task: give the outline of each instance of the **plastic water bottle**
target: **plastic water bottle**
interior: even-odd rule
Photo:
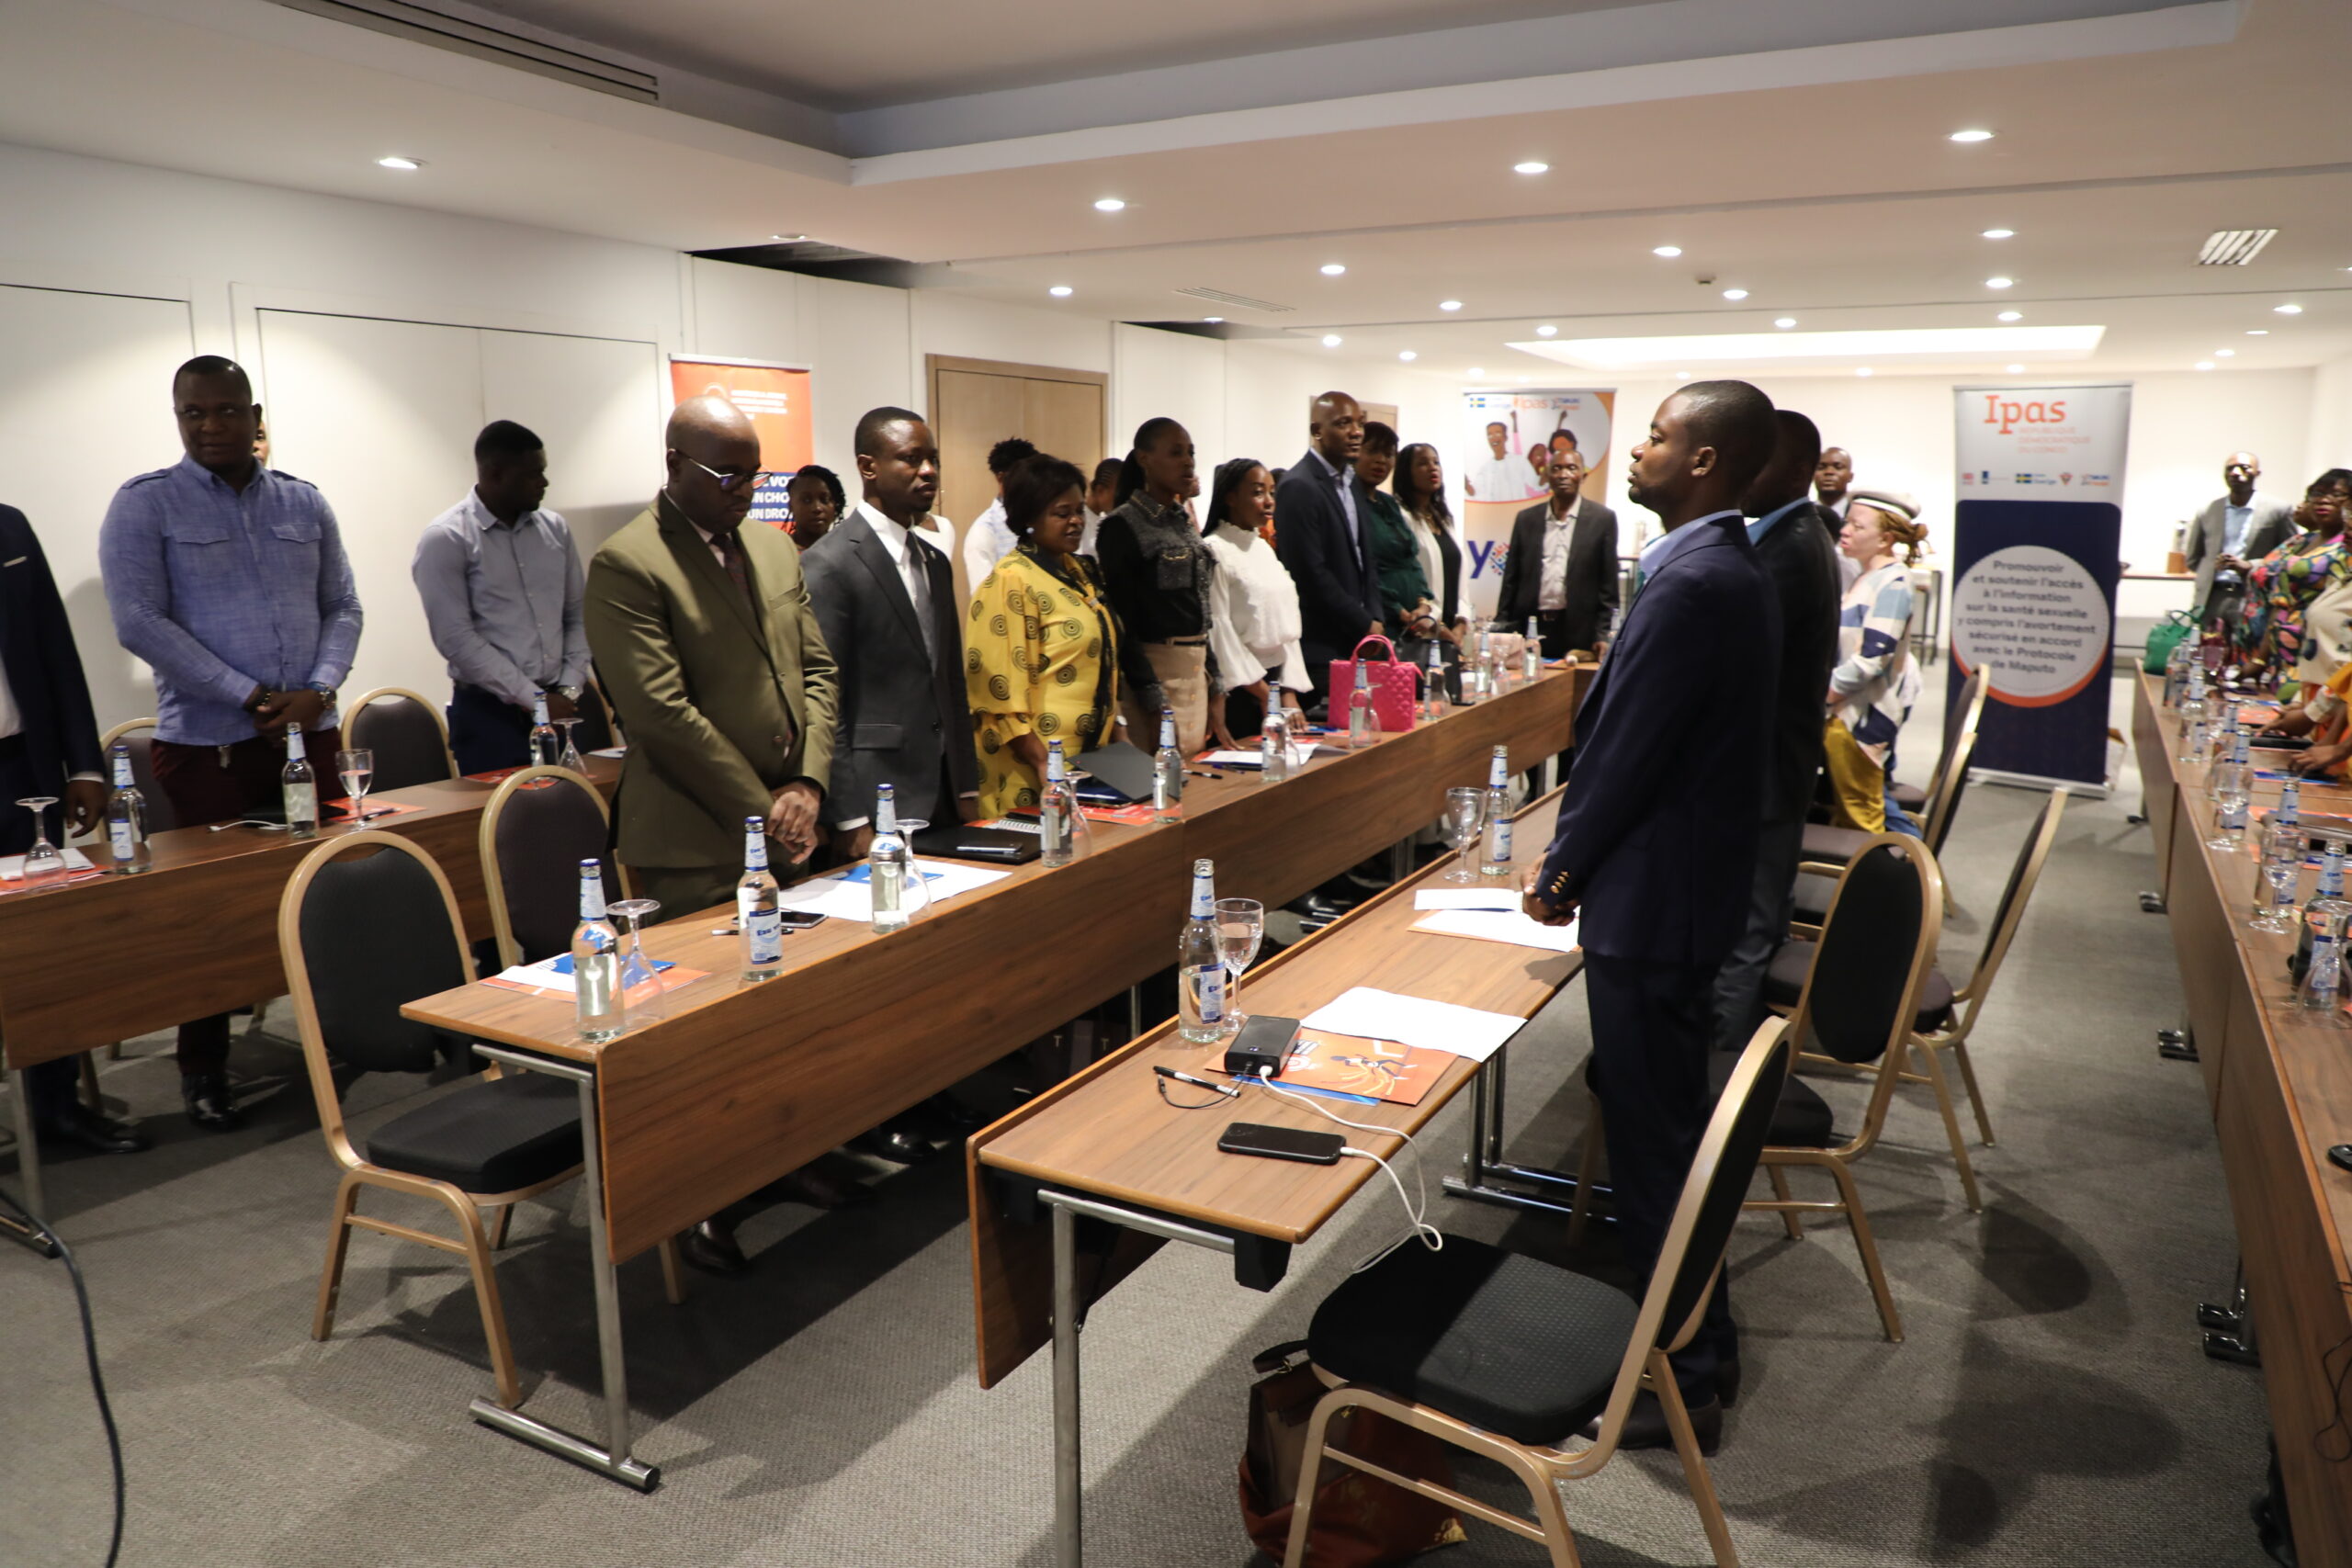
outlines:
[[[128,742],[119,741],[109,750],[113,786],[107,804],[106,818],[111,872],[122,875],[149,870],[153,862],[144,822],[143,795],[136,788]]]
[[[1369,682],[1369,669],[1366,660],[1357,660],[1354,668],[1354,685],[1349,700],[1348,743],[1351,749],[1359,749],[1371,745],[1379,736],[1379,724]]]
[[[556,766],[561,752],[561,740],[550,719],[547,693],[539,690],[534,697],[533,726],[527,737],[531,766]]]
[[[577,1033],[583,1042],[600,1043],[618,1038],[626,1027],[620,940],[607,915],[601,862],[593,858],[580,861],[580,919],[571,940]]]
[[[879,784],[874,821],[875,832],[867,858],[874,931],[882,935],[906,928],[913,917],[907,907],[909,886],[914,873],[910,848],[899,828],[892,784]]]
[[[1508,748],[1499,744],[1493,749],[1487,794],[1481,871],[1485,876],[1508,877],[1512,870],[1512,824],[1510,800]]]
[[[1261,782],[1269,784],[1286,781],[1290,775],[1290,745],[1288,723],[1280,711],[1269,713],[1262,728],[1261,746]]]
[[[782,919],[779,886],[769,868],[765,818],[749,815],[742,820],[745,833],[744,871],[735,889],[742,961],[741,978],[749,983],[771,979],[781,972],[782,946]]]
[[[1061,740],[1048,740],[1047,769],[1040,801],[1041,863],[1047,866],[1066,865],[1077,857],[1076,841],[1081,809],[1074,785],[1067,777]]]
[[[284,813],[291,839],[310,839],[318,835],[319,817],[315,774],[308,761],[300,723],[291,723],[287,729],[288,761],[281,773]]]
[[[1162,823],[1181,820],[1181,802],[1183,787],[1183,756],[1177,743],[1175,719],[1171,709],[1163,708],[1160,717],[1159,744],[1154,755],[1154,820]]]
[[[2352,906],[2336,899],[2328,908],[2310,914],[2312,946],[2297,993],[2297,1003],[2310,1015],[2306,1021],[2341,1028],[2346,1025],[2342,1010],[2344,946],[2347,915],[2352,915]]]
[[[1178,966],[1180,987],[1180,1035],[1190,1043],[1211,1043],[1222,1039],[1227,1031],[1225,990],[1227,977],[1216,920],[1212,861],[1204,858],[1194,862],[1189,915],[1180,934]]]
[[[1532,682],[1541,676],[1543,659],[1536,617],[1529,617],[1526,623],[1521,664],[1521,673],[1524,681]]]

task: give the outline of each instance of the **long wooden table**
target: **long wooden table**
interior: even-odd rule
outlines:
[[[2133,730],[2193,1038],[2215,1121],[2299,1561],[2309,1568],[2352,1568],[2352,1392],[2344,1389],[2352,1343],[2352,1174],[2327,1162],[2326,1148],[2352,1141],[2352,1031],[2341,1016],[2324,1023],[2296,1008],[2287,965],[2297,939],[2249,930],[2256,871],[2251,847],[2219,852],[2206,845],[2214,819],[2201,765],[2181,763],[2178,718],[2161,707],[2162,680],[2143,675],[2137,682]],[[2301,793],[2305,813],[2352,814],[2352,789],[2308,784]],[[2257,784],[2257,804],[2275,803],[2278,785]],[[2284,755],[2256,751],[2257,767]],[[2314,874],[2306,870],[2302,897],[2310,897]]]
[[[1076,1568],[1082,1559],[1079,1324],[1086,1309],[1169,1239],[1230,1253],[1239,1284],[1264,1291],[1283,1278],[1290,1249],[1311,1239],[1377,1171],[1370,1160],[1344,1159],[1329,1168],[1225,1155],[1216,1145],[1228,1124],[1248,1121],[1329,1133],[1330,1122],[1291,1100],[1258,1089],[1193,1111],[1173,1108],[1159,1094],[1158,1066],[1202,1074],[1221,1060],[1222,1047],[1187,1043],[1167,1023],[982,1131],[967,1143],[979,1378],[990,1387],[1048,1341],[1054,1346],[1057,1565]],[[1581,956],[1414,931],[1414,890],[1439,882],[1447,869],[1441,861],[1248,976],[1241,1002],[1246,1010],[1299,1017],[1366,981],[1408,995],[1530,1018],[1580,970]],[[1458,1057],[1418,1106],[1335,1104],[1337,1113],[1389,1133],[1349,1132],[1349,1141],[1391,1160],[1480,1070]],[[1554,816],[1556,792],[1525,809],[1521,842],[1540,842]],[[1083,1247],[1079,1227],[1091,1222],[1098,1234]],[[1194,1089],[1178,1097],[1193,1102],[1211,1098]],[[1081,1250],[1094,1254],[1093,1267],[1080,1269]]]
[[[1363,750],[1316,760],[1285,782],[1270,786],[1247,774],[1189,782],[1179,823],[1092,826],[1092,852],[1062,868],[1033,863],[950,901],[888,938],[839,919],[789,936],[779,976],[744,983],[734,938],[712,935],[716,919],[694,915],[651,930],[646,943],[654,955],[707,976],[669,994],[662,1020],[635,1022],[619,1040],[594,1046],[577,1040],[569,1001],[476,985],[418,999],[406,1015],[492,1044],[501,1059],[592,1081],[599,1270],[609,1269],[1171,964],[1193,859],[1216,861],[1220,894],[1285,903],[1439,817],[1448,786],[1483,783],[1492,746],[1507,745],[1514,770],[1533,768],[1570,744],[1574,714],[1591,668],[1559,671]],[[604,1464],[582,1457],[579,1440],[476,1403],[478,1416],[627,1482],[625,1435],[606,1449]],[[605,1366],[607,1410],[626,1407],[616,1348]]]

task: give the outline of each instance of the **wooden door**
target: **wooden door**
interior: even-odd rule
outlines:
[[[1019,435],[1090,473],[1104,454],[1108,377],[1103,373],[937,355],[929,355],[930,422],[941,453],[942,476],[938,512],[953,522],[958,547],[967,530],[996,497],[996,482],[987,465],[988,451],[1000,440]],[[973,585],[966,581],[960,547],[953,551],[958,601],[967,601]]]

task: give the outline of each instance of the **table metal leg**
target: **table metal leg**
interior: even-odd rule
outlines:
[[[1464,1162],[1464,1175],[1446,1178],[1442,1186],[1449,1195],[1498,1205],[1568,1215],[1573,1213],[1579,1182],[1576,1176],[1544,1168],[1519,1166],[1503,1158],[1508,1046],[1496,1052],[1484,1066],[1473,1090],[1470,1151]],[[1613,1224],[1614,1214],[1606,1206],[1613,1194],[1608,1184],[1593,1183],[1588,1217]],[[1531,1186],[1539,1191],[1518,1190]]]
[[[1143,1032],[1143,1001],[1139,986],[1131,986],[1127,992],[1129,1032],[1128,1039],[1132,1041],[1140,1038]]]
[[[1053,1289],[1053,1373],[1055,1527],[1055,1558],[1057,1568],[1083,1568],[1081,1409],[1080,1349],[1079,1292],[1076,1271],[1076,1215],[1065,1206],[1052,1208]]]
[[[478,1053],[511,1066],[571,1078],[578,1088],[583,1153],[582,1181],[587,1201],[605,1431],[603,1448],[553,1426],[478,1397],[470,1403],[470,1413],[478,1422],[645,1493],[659,1485],[659,1470],[631,1457],[625,1359],[616,1271],[608,1248],[594,1073],[571,1065],[477,1044]]]
[[[17,1145],[18,1171],[27,1206],[33,1214],[46,1221],[49,1217],[26,1069],[11,1068],[8,1074],[13,1104],[13,1118]]]

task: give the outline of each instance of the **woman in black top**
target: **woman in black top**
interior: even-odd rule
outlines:
[[[1186,429],[1175,420],[1160,416],[1140,425],[1120,474],[1117,506],[1102,519],[1096,537],[1096,553],[1107,598],[1121,622],[1148,660],[1175,716],[1179,746],[1188,757],[1198,753],[1214,731],[1220,744],[1233,744],[1225,728],[1216,668],[1208,649],[1211,560],[1182,504],[1197,484],[1195,450]],[[1125,694],[1131,736],[1146,750],[1157,744],[1159,715],[1143,710],[1137,691]]]
[[[1399,453],[1391,483],[1392,493],[1420,555],[1435,604],[1435,614],[1403,627],[1410,651],[1406,655],[1426,668],[1430,641],[1442,642],[1453,695],[1458,699],[1459,644],[1466,626],[1462,608],[1464,551],[1444,494],[1442,466],[1435,447],[1424,442],[1406,446]]]

